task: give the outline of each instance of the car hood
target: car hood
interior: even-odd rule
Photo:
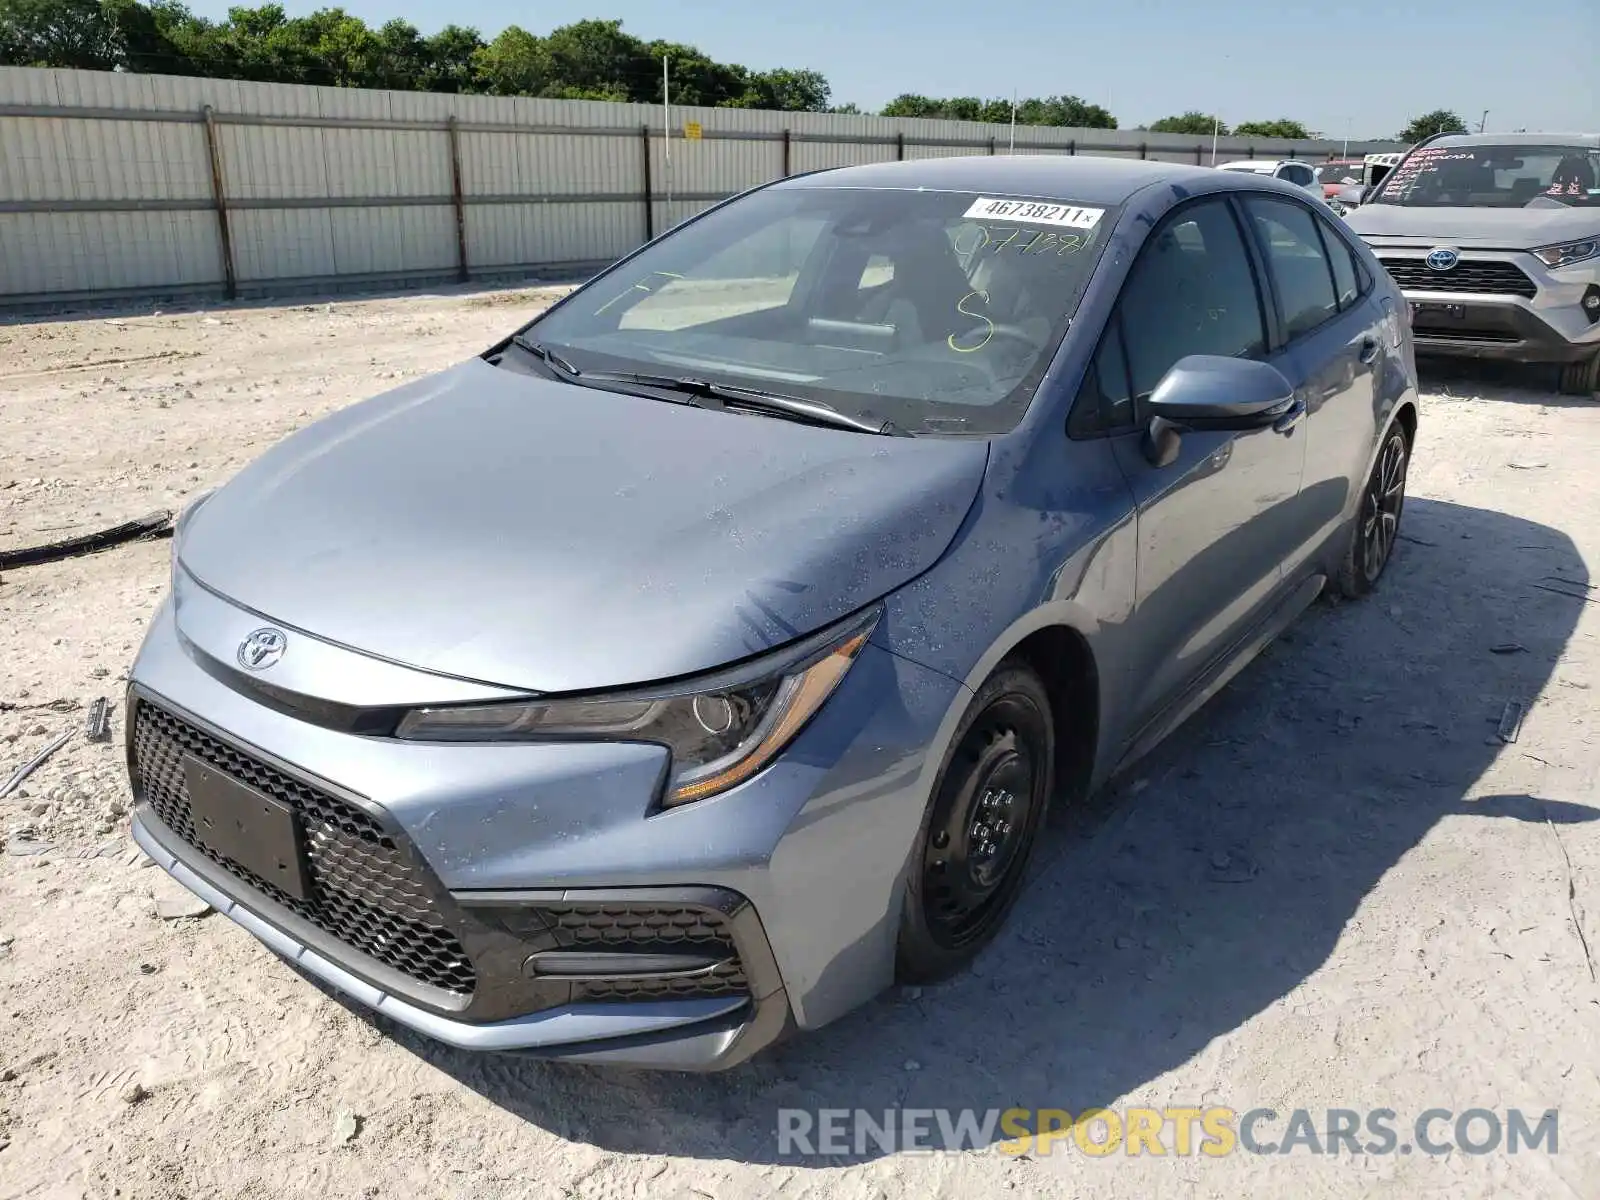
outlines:
[[[984,440],[883,437],[713,411],[529,377],[475,360],[339,412],[296,433],[242,471],[192,513],[177,550],[182,567],[208,588],[283,626],[422,670],[535,691],[576,691],[668,679],[724,665],[808,634],[887,594],[931,567],[948,547],[978,492],[988,457]]]
[[[1553,205],[1548,207],[1499,209],[1491,208],[1411,207],[1389,204],[1366,204],[1350,212],[1346,218],[1349,227],[1368,241],[1389,245],[1450,246],[1465,248],[1523,250],[1587,238],[1600,233],[1600,210]]]

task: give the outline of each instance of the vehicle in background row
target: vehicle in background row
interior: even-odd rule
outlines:
[[[1219,164],[1218,169],[1225,171],[1251,173],[1281,180],[1303,190],[1319,199],[1323,199],[1324,193],[1315,173],[1314,164],[1301,160],[1240,160]]]
[[[1415,366],[1400,294],[1367,249],[1303,191],[1263,176],[1112,158],[976,156],[847,167],[783,179],[715,206],[625,258],[478,357],[303,427],[179,517],[171,585],[131,672],[126,720],[136,839],[159,865],[304,971],[409,1028],[456,1046],[639,1067],[714,1069],[735,1064],[788,1031],[825,1025],[890,984],[948,976],[995,937],[1018,896],[1049,805],[1076,801],[1137,760],[1217,692],[1326,588],[1355,598],[1376,586],[1395,548],[1417,415]]]
[[[1317,165],[1313,171],[1315,181],[1320,188],[1324,199],[1331,200],[1347,187],[1366,183],[1366,169],[1362,159],[1339,159]]]
[[[1600,390],[1600,136],[1543,134],[1441,135],[1417,145],[1346,222],[1367,241],[1408,297],[1418,353],[1562,365],[1560,387],[1565,394],[1590,395]]]
[[[1336,188],[1328,201],[1331,207],[1342,215],[1359,207],[1376,186],[1382,182],[1404,156],[1404,152],[1384,152],[1365,155],[1361,161],[1359,175],[1342,186]]]

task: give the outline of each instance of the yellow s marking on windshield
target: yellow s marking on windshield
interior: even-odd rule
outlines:
[[[977,345],[967,346],[957,345],[954,333],[947,337],[947,343],[952,351],[959,353],[971,353],[982,349],[992,338],[995,327],[993,322],[982,313],[969,310],[965,305],[975,297],[980,298],[986,305],[989,301],[989,292],[982,290],[976,290],[966,294],[956,305],[957,312],[981,321],[987,327]]]

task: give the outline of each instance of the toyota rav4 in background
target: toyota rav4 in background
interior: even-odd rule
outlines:
[[[1539,134],[1440,136],[1418,144],[1347,221],[1371,246],[1410,302],[1417,353],[1561,364],[1560,388],[1568,394],[1587,395],[1600,390],[1600,136]]]
[[[954,972],[995,936],[1016,897],[1050,801],[1070,803],[1138,757],[1212,695],[1327,586],[1354,597],[1374,587],[1395,544],[1416,417],[1415,367],[1396,287],[1318,202],[1275,180],[1195,167],[1089,158],[976,157],[853,167],[782,180],[714,207],[619,262],[482,356],[334,414],[294,434],[179,517],[171,585],[131,673],[127,726],[137,840],[166,870],[300,968],[402,1024],[459,1047],[700,1070],[733,1065],[790,1029],[823,1026],[891,983]]]

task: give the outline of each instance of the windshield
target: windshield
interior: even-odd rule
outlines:
[[[1364,163],[1359,162],[1327,163],[1316,168],[1315,175],[1316,181],[1321,184],[1346,186],[1361,184],[1363,180]]]
[[[1010,429],[1021,417],[1085,290],[1118,210],[1057,197],[1010,198],[940,191],[810,187],[766,188],[688,224],[592,283],[534,323],[526,334],[582,370],[682,376],[816,400],[851,416],[893,423],[905,432],[994,433]]]
[[[1575,206],[1600,206],[1600,150],[1576,146],[1542,145],[1514,146],[1486,145],[1452,147],[1443,145],[1418,148],[1388,175],[1375,199],[1381,203],[1422,207],[1475,207],[1510,208],[1557,203]]]

